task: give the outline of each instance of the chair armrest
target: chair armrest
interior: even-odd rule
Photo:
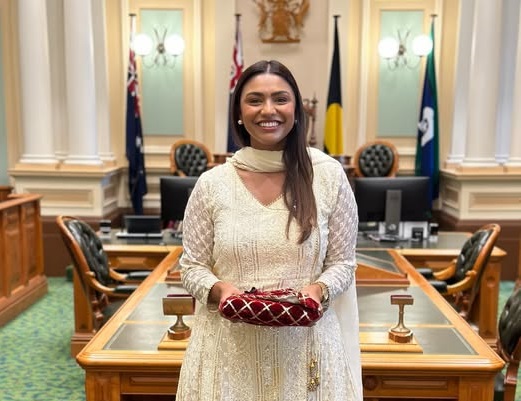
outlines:
[[[129,293],[124,290],[118,293],[115,290],[116,287],[110,287],[103,285],[97,281],[94,272],[87,272],[86,275],[87,284],[96,291],[97,291],[106,295],[109,297],[116,297],[120,298],[124,297],[128,297]],[[128,285],[135,289],[137,288],[137,284]]]
[[[434,279],[434,273],[432,269],[427,267],[419,267],[415,269],[425,278],[428,279]]]
[[[126,274],[126,279],[129,280],[137,280],[142,281],[146,278],[151,274],[151,271],[145,270],[143,271],[131,271]]]
[[[113,269],[110,269],[110,277],[114,280],[121,283],[136,282],[140,282],[150,275],[151,271],[131,271],[123,273],[117,271]]]
[[[436,280],[440,280],[443,281],[447,280],[455,275],[456,269],[456,259],[454,259],[447,267],[441,270],[437,271],[436,270],[433,274]]]
[[[445,294],[447,291],[448,284],[444,281],[438,280],[429,280],[429,284],[431,284],[436,290],[442,294]]]
[[[111,268],[109,268],[109,274],[112,280],[114,280],[118,282],[124,282],[126,278],[126,273],[121,273]]]
[[[465,278],[457,283],[453,284],[447,286],[447,293],[450,294],[455,294],[464,291],[468,290],[471,287],[474,280],[473,276],[467,274]]]
[[[138,285],[132,284],[122,284],[124,285],[119,285],[113,288],[115,294],[124,294],[129,295],[135,291],[137,289]]]

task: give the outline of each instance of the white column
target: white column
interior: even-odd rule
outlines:
[[[519,21],[520,7],[519,0],[503,0],[502,22],[501,25],[502,29],[500,63],[499,97],[497,111],[497,130],[496,159],[500,164],[504,164],[508,159],[510,152],[511,139],[515,141],[512,137],[512,118],[519,114],[513,111],[520,109],[513,108],[514,84],[516,80],[516,66],[520,66],[519,62],[516,62],[519,37]]]
[[[501,12],[502,2],[486,0],[475,0],[472,46],[468,106],[466,153],[462,165],[471,166],[496,166],[495,155],[496,141],[498,88],[500,68],[499,63],[501,40],[501,33],[498,28],[501,24]]]
[[[51,93],[51,78],[47,26],[47,17],[46,2],[39,0],[19,0],[18,5],[18,19],[20,43],[21,94],[22,110],[23,151],[20,162],[34,164],[52,164],[57,162],[54,156]]]
[[[475,3],[474,0],[460,2],[459,36],[458,55],[455,77],[454,113],[453,117],[452,128],[451,147],[446,161],[448,164],[457,165],[461,164],[465,156],[465,151],[467,135],[467,129],[468,109],[470,77],[469,77],[472,41],[473,19]]]
[[[68,153],[68,137],[67,139],[68,126],[67,99],[65,78],[65,69],[64,46],[65,39],[63,33],[63,3],[56,1],[47,1],[48,36],[50,45],[49,49],[51,81],[52,111],[54,149],[54,153],[59,163],[63,162],[66,158]]]
[[[108,83],[106,33],[105,25],[106,21],[104,0],[92,0],[93,23],[94,59],[95,82],[97,118],[98,145],[98,153],[101,160],[106,161],[111,161],[115,159],[110,147],[110,133],[109,94]]]
[[[96,97],[93,38],[91,0],[66,0],[64,4],[64,25],[65,47],[66,79],[67,89],[69,153],[66,164],[99,165],[101,161],[98,155],[98,129],[96,107]]]
[[[514,66],[515,70],[515,75],[512,82],[513,86],[512,104],[511,113],[512,116],[510,138],[509,157],[505,165],[520,168],[521,166],[521,113],[519,112],[521,109],[521,30],[519,25],[521,22],[521,9],[518,4],[517,15],[516,13],[517,21],[516,25],[518,29],[516,37],[517,37],[517,46],[514,50],[515,54]]]

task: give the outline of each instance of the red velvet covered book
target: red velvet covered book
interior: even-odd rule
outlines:
[[[220,304],[219,309],[220,313],[223,317],[232,321],[236,321],[258,325],[273,326],[312,326],[322,317],[323,313],[321,305],[309,297],[291,288],[280,289],[269,291],[261,291],[254,288],[242,294],[230,297]]]

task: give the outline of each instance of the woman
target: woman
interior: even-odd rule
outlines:
[[[192,192],[185,214],[181,265],[183,286],[199,301],[190,341],[182,366],[176,401],[303,401],[308,400],[341,401],[362,399],[355,277],[355,248],[358,222],[356,204],[344,171],[339,163],[316,149],[306,148],[306,119],[300,92],[293,76],[285,66],[276,61],[259,61],[244,71],[237,84],[232,101],[232,113],[236,141],[242,148],[225,163],[203,174]],[[270,327],[230,322],[216,312],[220,303],[230,296],[242,293],[253,287],[264,290],[295,288],[324,305],[324,316],[312,327]],[[333,307],[326,309],[330,301]]]

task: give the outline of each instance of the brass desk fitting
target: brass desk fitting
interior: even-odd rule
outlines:
[[[396,342],[401,343],[408,343],[412,341],[413,337],[413,332],[408,328],[404,325],[404,309],[405,305],[413,305],[413,296],[406,294],[403,295],[391,295],[391,305],[399,305],[399,320],[397,325],[389,329],[388,335],[390,339]]]
[[[162,299],[163,303],[163,313],[166,315],[176,315],[176,322],[168,328],[168,338],[174,340],[183,340],[189,338],[191,334],[191,329],[183,320],[183,316],[188,315],[193,315],[195,310],[195,300],[191,295],[183,294],[170,294]]]

